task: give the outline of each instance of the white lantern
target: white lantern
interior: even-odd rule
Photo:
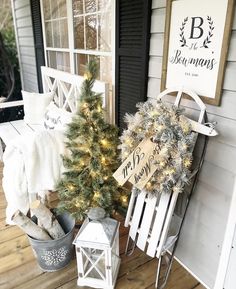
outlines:
[[[78,272],[78,277],[77,286],[88,286],[96,288],[114,289],[120,265],[119,248],[119,222],[113,219],[106,217],[105,219],[105,211],[101,208],[91,208],[88,214],[88,218],[84,222],[74,241],[76,248],[76,252]]]

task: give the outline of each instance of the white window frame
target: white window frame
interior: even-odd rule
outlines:
[[[75,74],[76,72],[76,54],[81,54],[99,56],[111,56],[112,68],[112,72],[111,70],[112,75],[111,80],[112,81],[110,89],[110,98],[108,101],[108,106],[109,112],[108,112],[111,117],[111,122],[114,123],[115,121],[114,114],[115,116],[115,99],[114,95],[115,87],[115,21],[115,15],[116,0],[111,1],[112,17],[111,16],[112,21],[111,26],[112,31],[111,40],[111,52],[101,51],[96,50],[76,49],[74,45],[74,35],[73,12],[73,0],[66,0],[67,11],[68,33],[68,42],[69,48],[61,48],[47,47],[46,42],[46,34],[44,14],[43,7],[43,0],[40,0],[42,26],[43,34],[44,51],[45,63],[47,67],[49,65],[48,60],[47,53],[48,51],[63,52],[69,53],[70,65],[70,73]]]
[[[99,56],[111,56],[112,62],[112,85],[114,85],[115,81],[115,72],[114,74],[115,68],[115,13],[115,2],[117,1],[111,1],[112,9],[112,16],[113,22],[111,23],[112,27],[112,31],[113,31],[111,39],[111,52],[102,51],[94,50],[78,49],[74,48],[74,35],[73,14],[73,10],[72,1],[74,0],[66,0],[67,10],[67,17],[63,17],[63,18],[67,18],[68,24],[68,41],[69,47],[67,48],[61,48],[47,47],[46,42],[46,34],[44,14],[43,7],[43,0],[40,0],[41,14],[42,21],[43,37],[44,47],[45,63],[47,67],[48,65],[47,52],[50,51],[65,52],[69,53],[70,57],[70,72],[74,74],[75,74],[75,63],[76,65],[75,56],[77,54],[81,54]],[[70,32],[73,31],[72,33]]]

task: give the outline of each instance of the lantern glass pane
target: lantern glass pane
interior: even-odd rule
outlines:
[[[84,274],[87,278],[88,277],[96,279],[103,280],[106,278],[105,269],[105,253],[103,250],[88,248],[83,248],[83,258],[84,270]]]
[[[114,275],[120,259],[119,256],[119,241],[118,236],[117,234],[112,247],[111,261],[113,273],[113,277],[114,279]]]

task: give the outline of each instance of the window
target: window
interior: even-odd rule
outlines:
[[[50,67],[70,72],[71,68],[69,52],[68,22],[67,15],[67,11],[66,0],[43,0],[43,13],[44,21],[42,21],[44,24],[44,43],[46,59],[46,64]]]
[[[111,53],[112,49],[112,42],[111,37],[112,33],[111,28],[112,19],[111,16],[112,12],[111,5],[111,1],[107,0],[74,0],[73,3],[74,38],[75,52],[75,68],[77,73],[83,75],[85,65],[90,58],[96,58],[100,66],[100,72],[99,79],[108,82],[112,83],[111,75],[112,67],[112,57]]]
[[[43,16],[44,45],[45,49],[46,61],[47,66],[61,70],[83,75],[86,63],[91,59],[97,59],[99,66],[99,74],[98,79],[108,82],[112,85],[112,31],[113,29],[112,24],[113,0],[41,0],[42,6]]]

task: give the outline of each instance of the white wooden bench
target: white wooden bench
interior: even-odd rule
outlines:
[[[82,76],[76,75],[46,67],[41,67],[43,86],[43,93],[54,91],[54,101],[58,107],[62,108],[70,112],[76,112],[80,93],[80,88],[83,81],[84,80]],[[2,123],[0,123],[0,137],[1,141],[0,148],[0,156],[2,160],[3,151],[5,146],[11,141],[15,138],[20,135],[24,135],[25,133],[39,130],[44,129],[43,125],[30,125],[25,123],[24,120],[18,120]],[[95,81],[94,85],[93,90],[98,93],[102,93],[104,100],[104,105],[105,107],[108,97],[109,89],[108,84],[100,81]],[[24,105],[23,99],[19,101],[16,101],[0,103],[0,109],[14,107]]]

